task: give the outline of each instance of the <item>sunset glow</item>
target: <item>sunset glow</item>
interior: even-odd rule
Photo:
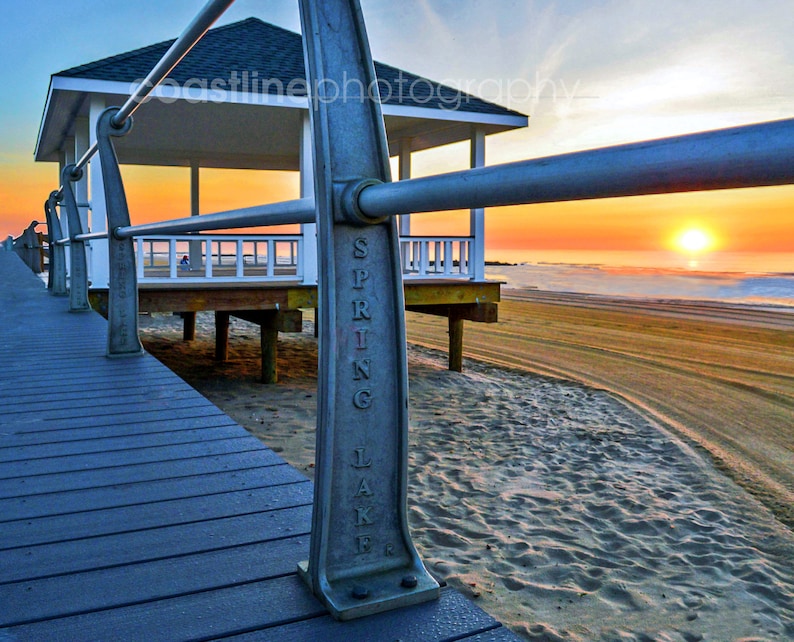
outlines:
[[[761,4],[704,0],[659,9],[658,3],[632,3],[621,0],[568,4],[545,0],[522,3],[464,3],[453,11],[441,0],[408,0],[404,7],[381,0],[361,0],[375,59],[478,94],[483,98],[530,115],[528,128],[487,137],[485,159],[490,165],[705,130],[792,117],[794,51],[790,46],[790,3],[786,0],[767,0]],[[784,186],[495,208],[486,212],[486,252],[519,249],[670,251],[685,255],[725,252],[794,252],[794,186]],[[167,3],[143,0],[133,5],[108,0],[99,11],[71,13],[51,48],[32,47],[34,27],[61,9],[53,0],[33,3],[11,3],[0,29],[5,48],[21,63],[0,68],[0,79],[14,90],[0,107],[4,127],[0,148],[0,238],[19,234],[32,219],[43,220],[42,203],[59,183],[57,163],[33,163],[32,156],[51,73],[177,36],[204,2]],[[298,181],[293,172],[267,173],[201,169],[201,213],[298,197]],[[190,211],[189,173],[186,168],[122,168],[133,224],[187,215]],[[274,0],[268,3],[234,3],[218,25],[253,16],[296,31],[300,28],[295,0]],[[468,168],[469,145],[460,143],[413,155],[412,175],[416,177]],[[469,212],[440,215],[417,215],[412,222],[412,234],[468,235]],[[121,10],[130,28],[119,34],[114,25]]]
[[[713,240],[710,234],[703,229],[695,228],[691,228],[686,230],[678,237],[677,242],[679,248],[691,254],[695,254],[700,253],[710,248],[713,244]]]

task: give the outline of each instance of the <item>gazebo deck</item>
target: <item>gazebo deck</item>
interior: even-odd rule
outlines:
[[[53,297],[13,253],[0,252],[0,320],[3,414],[0,418],[0,638],[19,640],[80,639],[203,640],[233,637],[237,640],[440,640],[503,641],[518,638],[455,591],[444,589],[440,600],[343,623],[333,620],[296,575],[297,563],[308,556],[312,484],[151,356],[113,360],[105,357],[107,324],[97,313],[69,314],[67,299]]]
[[[140,312],[183,312],[209,310],[233,311],[240,310],[266,310],[273,309],[292,310],[317,307],[317,286],[288,281],[261,283],[246,281],[195,282],[191,283],[176,279],[169,283],[142,283],[138,286]],[[438,306],[480,306],[483,310],[500,301],[500,283],[492,281],[477,281],[433,278],[429,279],[404,281],[404,293],[406,307],[430,313]],[[91,290],[92,306],[101,312],[107,304],[107,290]],[[484,314],[482,318],[469,318],[473,321],[485,320]]]
[[[214,311],[216,315],[216,359],[225,361],[228,350],[228,316],[237,316],[260,325],[262,352],[262,382],[275,383],[278,379],[276,368],[277,342],[278,331],[288,332],[301,331],[302,309],[318,307],[317,286],[285,281],[260,283],[249,281],[191,282],[176,279],[165,283],[143,283],[138,286],[139,310],[143,312],[180,312],[185,318],[185,340],[195,338],[195,312]],[[437,278],[405,280],[403,285],[406,310],[447,317],[449,326],[449,369],[461,371],[463,355],[463,320],[490,323],[497,322],[501,286],[500,282]],[[92,307],[107,317],[108,290],[93,290],[90,295]]]

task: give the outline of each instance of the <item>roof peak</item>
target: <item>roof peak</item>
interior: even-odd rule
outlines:
[[[253,16],[211,29],[169,74],[169,79],[181,85],[194,81],[232,83],[244,73],[262,82],[253,84],[252,93],[279,93],[279,88],[305,86],[305,74],[302,39],[300,34]],[[376,61],[375,66],[380,88],[384,81],[392,90],[382,97],[384,104],[399,104],[405,106],[504,115],[525,116],[514,111],[401,69]],[[56,76],[134,83],[146,77],[150,71],[176,39],[171,39],[60,71]]]

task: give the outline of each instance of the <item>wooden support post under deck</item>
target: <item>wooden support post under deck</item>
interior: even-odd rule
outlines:
[[[230,313],[225,311],[215,311],[215,360],[223,362],[228,360],[229,335]]]
[[[464,319],[451,310],[448,318],[449,338],[449,371],[462,372],[463,366],[463,347],[464,325]]]
[[[183,341],[191,341],[195,340],[196,330],[196,312],[182,312],[181,315],[184,321],[183,328]]]
[[[277,359],[278,319],[279,315],[278,311],[261,311],[260,335],[261,353],[262,383],[267,384],[274,384],[278,382],[277,365]]]
[[[277,341],[279,332],[302,332],[302,313],[298,310],[279,310],[238,310],[226,313],[260,326],[260,336],[262,383],[269,384],[277,383],[278,379],[277,370]]]

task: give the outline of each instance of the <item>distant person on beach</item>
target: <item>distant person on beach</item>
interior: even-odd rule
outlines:
[[[183,255],[182,259],[180,261],[180,269],[183,270],[191,270],[189,258],[187,255]]]

